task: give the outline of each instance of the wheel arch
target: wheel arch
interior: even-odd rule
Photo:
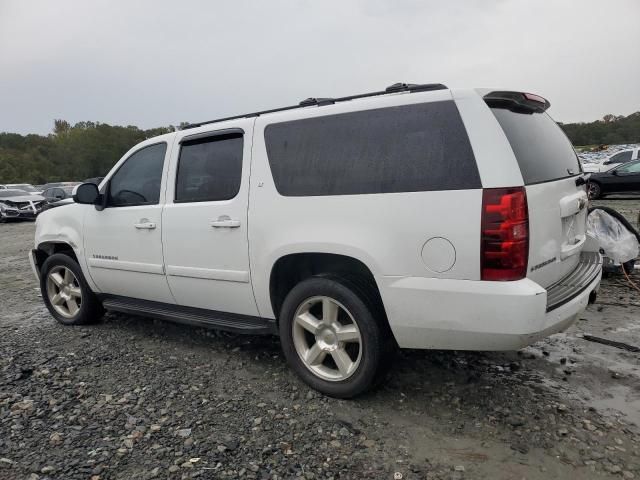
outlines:
[[[79,266],[84,276],[87,283],[94,292],[99,292],[89,273],[81,251],[76,244],[66,239],[64,240],[48,240],[38,243],[33,252],[33,261],[38,272],[40,272],[46,259],[55,254],[65,254],[74,260]]]
[[[321,252],[299,252],[284,255],[278,258],[274,263],[271,269],[269,279],[269,295],[273,312],[277,322],[280,311],[285,298],[292,288],[300,282],[313,276],[326,276],[344,282],[363,298],[382,321],[385,328],[389,328],[386,312],[379,288],[372,271],[363,261],[349,255]]]
[[[69,256],[78,262],[78,256],[71,244],[63,241],[45,241],[38,244],[34,252],[34,261],[39,272],[47,258],[54,254],[61,253]]]

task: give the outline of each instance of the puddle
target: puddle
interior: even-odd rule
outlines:
[[[587,403],[599,411],[611,413],[611,411],[622,413],[629,421],[640,426],[640,400],[631,388],[621,385],[609,387],[606,397],[594,398],[590,399]]]

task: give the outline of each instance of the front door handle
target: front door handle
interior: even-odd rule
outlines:
[[[240,220],[233,220],[228,216],[224,215],[215,220],[210,223],[211,227],[216,228],[236,228],[240,227]]]
[[[150,222],[146,219],[142,219],[139,223],[134,224],[135,229],[143,229],[152,230],[156,228],[156,223],[152,222]]]

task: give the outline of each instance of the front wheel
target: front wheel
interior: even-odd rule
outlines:
[[[601,192],[601,188],[599,184],[595,182],[589,182],[588,187],[588,197],[591,199],[596,199],[600,198],[602,194]]]
[[[79,265],[73,258],[64,254],[54,254],[47,258],[41,269],[41,280],[40,287],[45,304],[52,315],[61,323],[65,325],[78,325],[94,323],[102,318],[103,312],[101,304],[86,282]]]
[[[376,380],[385,348],[385,342],[379,322],[363,299],[345,284],[333,279],[324,277],[312,277],[296,285],[287,296],[282,306],[279,323],[280,335],[283,350],[289,364],[304,381],[313,388],[325,394],[340,398],[354,397],[370,388]]]

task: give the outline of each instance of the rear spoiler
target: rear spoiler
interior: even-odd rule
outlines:
[[[551,105],[549,101],[538,95],[527,93],[508,91],[494,91],[485,95],[483,98],[488,105],[493,108],[504,108],[519,113],[541,113],[547,110]]]

